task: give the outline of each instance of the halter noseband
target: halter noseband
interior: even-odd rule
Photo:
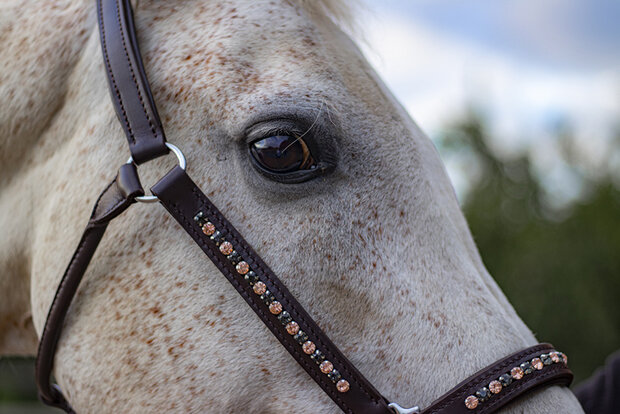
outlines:
[[[128,139],[131,156],[127,164],[122,165],[116,177],[106,188],[97,201],[85,231],[56,291],[40,340],[36,364],[36,379],[40,399],[46,404],[58,407],[69,413],[74,412],[58,386],[49,384],[54,355],[65,317],[81,280],[109,222],[137,201],[159,201],[211,260],[291,355],[323,390],[345,413],[356,414],[444,414],[491,413],[533,388],[554,384],[569,385],[573,376],[567,365],[567,357],[548,344],[539,344],[505,357],[468,378],[422,411],[417,407],[406,409],[382,396],[330,340],[267,265],[232,225],[210,201],[185,172],[185,160],[179,149],[167,143],[142,63],[129,0],[97,0],[97,9],[102,49],[112,100],[118,117]],[[179,164],[151,188],[153,196],[145,196],[137,174],[137,165],[166,154],[171,150],[178,156]]]

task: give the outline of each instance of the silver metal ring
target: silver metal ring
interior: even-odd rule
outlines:
[[[170,143],[166,142],[165,145],[174,153],[177,158],[180,168],[184,170],[186,169],[186,160],[184,155],[180,149],[174,145]],[[135,200],[140,202],[147,203],[153,203],[159,201],[158,197],[154,195],[147,195],[135,197]],[[131,155],[127,161],[127,164],[130,164],[134,163],[133,159]]]
[[[391,403],[387,406],[396,414],[416,414],[420,413],[420,410],[418,406],[417,406],[410,408],[406,408],[402,407],[396,403]]]

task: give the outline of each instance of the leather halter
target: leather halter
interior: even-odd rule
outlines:
[[[152,188],[152,193],[211,260],[292,356],[346,414],[384,414],[420,412],[418,408],[405,409],[383,397],[330,340],[267,265],[190,178],[182,167],[175,167]],[[144,70],[138,44],[129,0],[97,0],[97,9],[103,55],[113,103],[128,140],[132,162],[122,165],[117,176],[105,189],[97,201],[90,219],[74,254],[61,280],[49,311],[39,345],[36,366],[36,379],[40,399],[46,404],[58,407],[69,413],[74,412],[58,386],[50,384],[54,355],[65,317],[81,280],[109,222],[120,214],[144,194],[137,173],[136,165],[166,154],[169,149]],[[570,385],[572,374],[566,365],[566,355],[556,352],[550,344],[538,344],[502,359],[474,374],[421,412],[424,414],[491,413],[533,388],[551,384]]]

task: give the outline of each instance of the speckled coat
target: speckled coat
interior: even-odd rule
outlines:
[[[437,152],[386,89],[352,42],[324,12],[336,9],[340,3],[298,0],[141,1],[134,4],[141,51],[168,139],[185,151],[191,175],[270,265],[334,341],[383,394],[403,405],[425,405],[477,370],[511,352],[536,342],[483,266]],[[159,205],[138,205],[112,223],[70,309],[55,361],[55,375],[73,406],[81,413],[207,412],[212,413],[334,413],[339,411],[269,333],[234,290]],[[53,294],[97,196],[127,156],[126,144],[109,99],[92,1],[3,1],[0,5],[0,166],[0,354],[33,355]],[[265,120],[317,120],[311,135],[320,156],[335,158],[337,166],[330,174],[301,184],[280,184],[257,173],[248,160],[247,128]],[[569,390],[555,387],[536,393],[505,409],[505,413],[577,413],[582,412]],[[174,161],[166,158],[140,168],[144,184],[153,183]]]

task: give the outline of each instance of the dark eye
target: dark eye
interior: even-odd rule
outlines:
[[[274,173],[286,173],[295,171],[310,170],[316,167],[316,163],[308,147],[303,139],[299,137],[284,135],[276,135],[254,141],[250,144],[250,151],[253,157],[262,168]]]

